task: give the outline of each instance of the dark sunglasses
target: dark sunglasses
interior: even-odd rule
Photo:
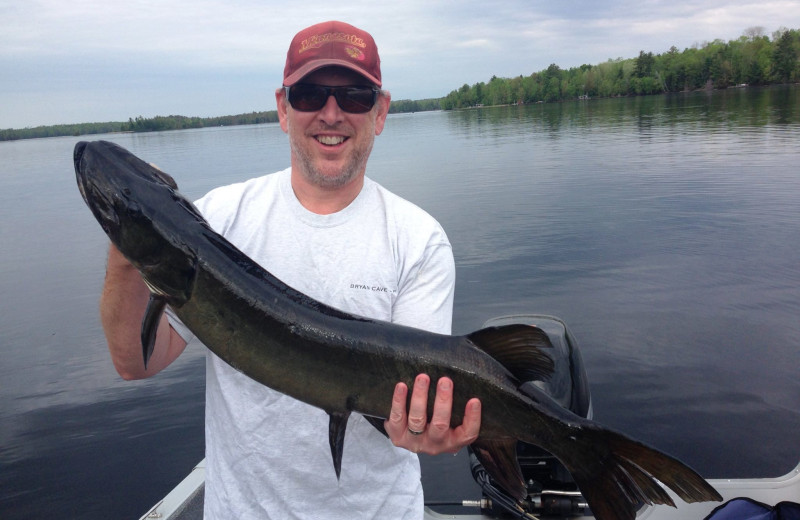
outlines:
[[[338,105],[345,112],[357,114],[366,113],[372,109],[377,100],[379,89],[367,86],[339,86],[335,87],[311,84],[296,84],[289,87],[284,87],[288,101],[295,110],[306,112],[311,112],[321,110],[331,95],[335,98]]]

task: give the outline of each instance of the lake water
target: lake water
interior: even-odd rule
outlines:
[[[800,453],[800,87],[771,88],[391,116],[369,162],[369,174],[385,186],[425,208],[444,224],[453,245],[458,271],[453,332],[466,334],[493,316],[526,312],[557,315],[566,321],[581,345],[594,401],[595,419],[676,455],[708,477],[779,476],[796,466]],[[0,518],[138,518],[203,457],[204,348],[194,344],[172,367],[150,381],[122,382],[111,367],[97,313],[108,241],[78,195],[70,158],[77,137],[0,143],[0,509]],[[160,133],[104,135],[173,175],[186,195],[195,199],[213,187],[287,167],[288,140],[276,124]],[[457,500],[477,497],[464,455],[423,458],[424,482],[430,500]]]

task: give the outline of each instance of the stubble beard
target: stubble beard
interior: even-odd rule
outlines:
[[[324,188],[337,188],[346,185],[365,171],[367,160],[375,140],[370,140],[362,145],[354,148],[349,158],[340,171],[323,171],[316,165],[312,156],[307,148],[303,146],[304,143],[298,141],[297,137],[291,130],[291,124],[289,124],[290,129],[289,134],[292,151],[299,164],[302,174],[311,184]],[[306,137],[301,135],[302,140]]]

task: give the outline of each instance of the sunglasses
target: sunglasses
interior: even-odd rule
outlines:
[[[369,112],[373,107],[377,100],[379,89],[367,86],[339,86],[335,87],[311,84],[296,84],[289,87],[284,87],[288,101],[295,110],[306,112],[311,112],[321,110],[331,95],[335,98],[340,109],[349,113],[359,114]]]

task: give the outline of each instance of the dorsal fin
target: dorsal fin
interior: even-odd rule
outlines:
[[[466,336],[479,348],[490,355],[508,369],[519,381],[541,380],[549,378],[554,372],[554,362],[542,349],[551,349],[552,345],[546,333],[541,329],[532,325],[518,324],[512,324],[503,326],[483,328]]]

